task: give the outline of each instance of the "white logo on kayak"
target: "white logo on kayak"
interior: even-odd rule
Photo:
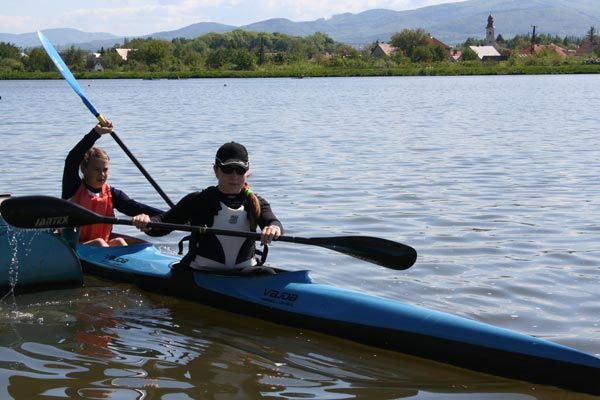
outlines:
[[[38,228],[54,226],[58,226],[67,225],[69,217],[67,216],[59,216],[57,217],[38,218],[34,223],[34,227]]]

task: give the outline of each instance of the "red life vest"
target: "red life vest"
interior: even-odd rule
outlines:
[[[87,209],[104,216],[114,217],[112,197],[110,186],[105,183],[102,187],[100,196],[91,195],[86,186],[82,183],[75,194],[70,201],[80,205]],[[108,242],[112,229],[112,224],[95,224],[80,227],[79,234],[79,242],[82,243],[98,238],[102,238]]]

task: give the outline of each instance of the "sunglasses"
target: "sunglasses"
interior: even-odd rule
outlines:
[[[228,175],[232,174],[234,172],[238,175],[243,175],[249,170],[240,166],[222,165],[219,166],[219,167],[223,173],[227,174]]]

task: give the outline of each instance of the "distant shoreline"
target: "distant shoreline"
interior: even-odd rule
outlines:
[[[505,63],[474,63],[470,64],[462,63],[460,64],[448,64],[437,66],[413,66],[390,68],[347,68],[289,66],[285,68],[264,70],[260,69],[248,71],[218,70],[186,71],[124,72],[115,72],[111,71],[103,72],[74,72],[76,79],[172,79],[231,78],[305,78],[328,77],[364,77],[387,76],[460,76],[483,75],[499,75],[600,74],[600,65],[580,64],[553,65],[510,66]],[[57,72],[12,72],[0,74],[0,80],[20,80],[61,79],[61,75]]]

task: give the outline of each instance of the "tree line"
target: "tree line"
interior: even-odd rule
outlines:
[[[327,67],[373,68],[398,67],[414,64],[436,64],[449,62],[447,49],[431,39],[431,35],[422,28],[403,30],[391,36],[390,44],[398,50],[394,54],[379,58],[372,57],[371,53],[377,42],[360,49],[335,41],[326,34],[320,32],[304,37],[300,37],[279,33],[271,33],[236,30],[225,33],[210,33],[191,39],[177,38],[170,41],[152,38],[125,40],[124,44],[98,50],[100,62],[104,70],[119,72],[176,72],[214,70],[250,71],[263,68],[275,68],[283,66],[312,64]],[[0,42],[0,72],[46,72],[55,71],[53,64],[41,46],[23,50],[10,43]],[[540,44],[559,44],[567,48],[577,48],[585,39],[597,43],[596,31],[593,26],[584,38],[551,36],[540,34],[534,38],[530,35],[518,35],[506,41],[500,34],[497,39],[498,46],[509,51],[527,47],[533,42]],[[90,70],[94,57],[87,51],[72,46],[60,53],[66,64],[75,72]],[[468,46],[482,44],[481,40],[470,38],[456,48],[463,51],[464,61],[475,59]],[[117,52],[117,48],[133,49],[125,60]],[[596,45],[595,54],[600,57],[600,45]]]

